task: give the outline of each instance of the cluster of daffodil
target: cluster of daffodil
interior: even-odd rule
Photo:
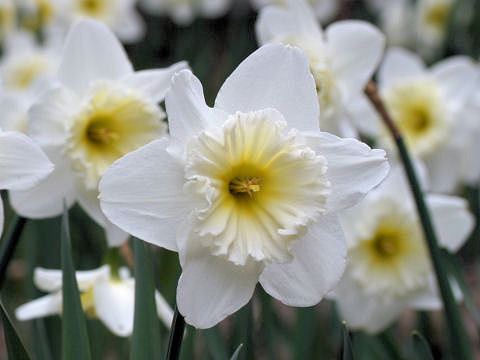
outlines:
[[[334,21],[323,30],[320,23],[333,19],[342,10],[337,1],[259,0],[238,4],[225,0],[142,0],[139,7],[154,14],[168,14],[177,23],[186,27],[197,14],[207,17],[223,16],[232,6],[252,6],[259,11],[254,28],[259,48],[244,59],[219,88],[212,108],[207,104],[201,82],[184,60],[162,68],[135,71],[120,41],[134,42],[145,33],[145,25],[131,0],[0,0],[0,34],[3,44],[0,73],[0,189],[7,189],[10,206],[20,216],[36,220],[57,216],[76,203],[104,230],[109,248],[124,246],[130,234],[155,246],[177,252],[182,271],[176,291],[176,305],[188,324],[200,329],[213,327],[249,302],[258,282],[269,295],[289,306],[306,307],[318,304],[324,297],[333,301],[350,328],[378,334],[396,320],[405,309],[428,310],[441,309],[442,303],[420,221],[390,133],[363,91],[375,73],[380,97],[404,138],[415,163],[441,247],[454,254],[464,243],[475,225],[466,200],[456,195],[460,186],[480,182],[479,140],[480,132],[480,66],[467,56],[451,56],[427,67],[415,50],[430,60],[444,40],[454,0],[385,1],[368,1],[368,6],[376,11],[384,34],[373,24],[360,20]],[[99,268],[76,272],[84,312],[101,320],[109,330],[120,336],[130,336],[133,330],[135,281],[127,268],[117,269],[107,262]],[[34,273],[34,285],[48,294],[16,308],[17,319],[26,320],[62,313],[62,271],[37,267]],[[174,316],[170,306],[157,290],[155,297],[158,316],[169,326]],[[458,301],[462,298],[456,282],[451,282]],[[0,202],[0,230],[3,226],[3,206]],[[361,139],[370,139],[377,149],[373,149]],[[40,45],[32,29],[44,39]]]

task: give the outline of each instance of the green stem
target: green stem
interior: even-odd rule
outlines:
[[[455,301],[450,285],[446,271],[442,264],[437,238],[425,200],[411,160],[402,136],[386,109],[379,95],[375,84],[371,81],[367,86],[365,91],[370,100],[380,115],[385,124],[393,136],[395,142],[409,182],[424,233],[435,272],[438,285],[445,310],[446,322],[450,338],[451,349],[455,359],[468,360],[472,359],[472,354],[468,339],[461,317],[459,309]]]
[[[176,305],[172,324],[171,331],[169,341],[168,348],[166,356],[166,360],[178,360],[180,356],[182,342],[185,329],[185,321],[183,316],[179,312]]]
[[[6,273],[8,265],[13,257],[15,251],[17,247],[26,222],[26,218],[18,216],[14,216],[16,217],[13,219],[6,236],[0,247],[0,289],[2,288],[6,277]]]

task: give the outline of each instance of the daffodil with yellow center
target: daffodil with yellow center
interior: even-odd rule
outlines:
[[[110,266],[105,265],[96,269],[85,271],[77,271],[76,276],[80,293],[81,305],[86,315],[92,318],[98,318],[113,333],[118,336],[127,337],[131,335],[133,330],[134,314],[135,282],[127,268],[120,268],[119,276],[112,276]],[[34,272],[34,282],[37,287],[48,294],[18,307],[15,312],[17,319],[22,321],[55,315],[62,315],[62,271],[40,268],[36,268]],[[168,329],[173,317],[173,311],[159,292],[155,290],[155,299],[157,314]]]
[[[11,192],[10,199],[18,213],[34,218],[58,215],[61,211],[63,198],[67,199],[68,206],[78,201],[90,216],[105,228],[109,245],[114,246],[126,241],[127,235],[108,221],[100,210],[97,197],[98,182],[105,171],[115,160],[165,134],[164,113],[158,104],[164,97],[171,76],[177,71],[187,66],[183,62],[166,69],[146,70],[135,73],[119,41],[104,25],[92,20],[84,20],[74,26],[67,37],[65,47],[58,72],[59,84],[45,92],[37,99],[30,112],[29,132],[48,153],[57,166],[55,172],[31,192]]]
[[[400,166],[396,166],[382,184],[371,192],[357,205],[344,211],[341,216],[341,222],[344,229],[348,246],[348,265],[340,284],[331,295],[336,301],[342,318],[346,320],[351,328],[365,330],[371,333],[380,332],[393,322],[404,309],[436,310],[442,306],[422,230],[403,170]],[[441,246],[452,252],[457,251],[465,241],[473,226],[473,219],[467,208],[467,204],[463,199],[451,196],[427,194],[426,199]],[[424,186],[428,186],[422,168],[418,169]]]
[[[3,41],[6,36],[14,29],[17,21],[16,16],[17,18],[17,12],[13,0],[1,0],[0,3],[0,41]]]
[[[452,192],[461,180],[460,155],[462,149],[466,123],[463,119],[468,117],[471,110],[466,105],[468,100],[476,86],[477,70],[471,60],[461,55],[445,59],[428,69],[418,55],[401,48],[390,48],[379,71],[378,79],[380,94],[390,115],[401,131],[411,152],[425,163],[428,170],[432,190],[440,192]],[[370,107],[364,106],[356,123],[363,132],[377,140],[381,146],[394,152],[395,148],[389,133],[376,113]]]
[[[351,121],[353,110],[350,105],[355,102],[357,98],[364,98],[363,89],[375,70],[381,59],[384,45],[384,37],[378,30],[369,23],[354,20],[336,22],[330,25],[323,31],[319,25],[312,8],[303,0],[287,0],[283,6],[275,5],[267,6],[261,9],[256,24],[256,35],[260,44],[279,42],[301,48],[306,54],[310,64],[310,69],[315,81],[319,105],[322,110],[319,121],[320,129],[342,136],[353,137],[357,135]]]
[[[26,0],[20,4],[20,22],[21,26],[28,30],[35,32],[44,30],[54,19],[57,15],[57,7],[58,5],[55,0]]]
[[[30,89],[37,79],[50,70],[51,63],[45,58],[40,55],[33,55],[21,59],[24,61],[8,64],[3,69],[3,83],[5,88],[18,91],[24,91]]]
[[[101,19],[110,17],[113,12],[114,6],[114,1],[110,0],[75,0],[76,7],[76,11],[85,16]]]
[[[90,93],[87,97],[78,113],[70,124],[68,144],[65,151],[73,161],[73,168],[80,174],[88,189],[96,189],[99,180],[107,168],[117,159],[129,152],[161,136],[165,132],[164,115],[162,110],[154,103],[143,98],[142,94],[129,88],[125,88],[110,82],[100,82],[93,85]]]
[[[300,49],[271,43],[259,49],[242,62],[224,83],[218,94],[213,108],[206,106],[201,84],[190,71],[184,70],[175,75],[166,98],[166,107],[169,118],[170,139],[157,140],[117,160],[106,172],[99,185],[101,206],[108,219],[124,230],[146,241],[179,252],[182,271],[177,290],[177,305],[188,323],[200,328],[211,327],[247,303],[258,281],[269,294],[289,305],[310,306],[317,303],[339,281],[345,262],[345,244],[335,211],[354,205],[370,189],[383,179],[389,168],[382,150],[374,150],[354,139],[342,139],[318,130],[319,107],[315,85],[307,58]]]
[[[423,156],[435,151],[449,136],[449,132],[451,125],[447,115],[443,99],[444,95],[441,88],[434,81],[424,80],[426,81],[408,82],[402,83],[394,86],[386,92],[384,97],[386,106],[405,138],[410,149],[414,155]]]

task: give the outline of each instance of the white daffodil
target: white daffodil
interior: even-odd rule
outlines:
[[[148,12],[155,15],[169,15],[176,24],[183,26],[189,25],[197,15],[208,18],[216,18],[224,15],[231,6],[232,0],[140,0],[141,6]]]
[[[271,42],[280,42],[300,47],[306,54],[309,60],[310,70],[315,80],[321,111],[319,122],[321,130],[331,132],[341,136],[353,137],[357,134],[350,120],[351,116],[349,106],[358,97],[364,97],[363,89],[375,70],[380,61],[384,46],[384,37],[374,26],[366,22],[358,21],[344,21],[333,23],[323,32],[316,19],[311,8],[302,0],[288,0],[288,4],[284,7],[278,6],[268,6],[261,10],[256,25],[257,38],[260,44]]]
[[[349,328],[366,330],[371,333],[376,333],[386,328],[406,309],[429,310],[439,309],[442,305],[438,292],[436,282],[422,230],[407,182],[401,168],[396,166],[382,184],[371,192],[357,205],[344,211],[340,217],[347,241],[348,249],[348,259],[346,271],[339,285],[332,294],[337,303],[341,316],[348,324]],[[465,241],[474,224],[473,216],[468,212],[466,201],[457,197],[442,195],[427,194],[426,199],[438,237],[441,246],[452,252],[457,251]]]
[[[43,33],[55,23],[58,18],[63,2],[62,0],[15,0],[18,9],[19,21],[19,25],[24,29],[33,32],[39,32]]]
[[[169,68],[134,72],[132,66],[119,42],[105,25],[91,20],[83,20],[73,27],[67,38],[58,73],[58,84],[40,96],[29,112],[29,133],[42,147],[56,165],[55,171],[34,190],[21,192],[10,192],[10,201],[16,212],[26,217],[39,218],[55,216],[62,212],[62,204],[64,197],[69,206],[77,200],[89,215],[105,228],[110,246],[115,246],[126,240],[127,235],[106,220],[99,207],[97,196],[97,184],[106,169],[113,161],[131,151],[165,134],[164,112],[158,105],[170,84],[170,79],[174,72],[187,66],[181,62]]]
[[[126,337],[132,335],[134,318],[135,282],[127,268],[120,268],[119,276],[112,276],[108,264],[96,269],[87,271],[77,271],[76,276],[83,310],[88,316],[97,318],[102,321],[111,332],[119,336]],[[34,272],[34,283],[41,290],[49,294],[27,303],[17,308],[15,313],[18,320],[27,320],[54,315],[62,315],[62,271],[40,268],[36,268]],[[156,310],[158,316],[164,323],[169,328],[173,318],[173,311],[159,292],[155,291]]]
[[[401,48],[392,48],[387,53],[384,61],[380,68],[378,77],[380,93],[390,114],[402,133],[411,153],[424,161],[428,169],[432,190],[440,192],[452,192],[461,178],[459,155],[464,141],[465,118],[470,110],[465,106],[473,90],[477,80],[476,70],[472,61],[468,58],[459,56],[446,59],[427,69],[419,56]],[[377,138],[381,146],[393,150],[393,144],[390,133],[372,110],[368,103],[364,103],[362,108],[358,106],[355,118],[359,130]]]
[[[136,0],[66,0],[63,5],[60,17],[69,24],[71,24],[81,19],[88,18],[94,19],[107,25],[119,38],[122,42],[129,43],[135,42],[141,39],[144,35],[146,30],[144,21],[135,8]]]
[[[13,131],[4,131],[0,130],[0,189],[19,190],[29,189],[36,185],[53,171],[53,165],[46,156],[38,145],[37,145],[29,138],[21,133]],[[2,233],[4,220],[3,209],[3,204],[0,198],[0,234]]]
[[[101,206],[108,218],[124,230],[146,241],[178,252],[183,270],[177,289],[177,304],[186,321],[198,328],[209,328],[249,302],[258,280],[268,293],[288,305],[309,306],[316,304],[339,280],[345,264],[345,244],[335,211],[355,204],[368,191],[383,179],[389,167],[383,150],[374,150],[354,139],[342,139],[318,130],[319,105],[307,58],[300,49],[279,44],[264,46],[245,59],[224,83],[218,94],[213,108],[207,107],[199,80],[188,69],[176,74],[165,100],[171,137],[155,141],[120,159],[107,170],[99,185]]]
[[[389,45],[394,46],[403,46],[413,49],[427,59],[432,59],[438,52],[444,43],[455,0],[420,0],[414,3],[408,0],[374,1],[372,0],[368,2],[374,11],[378,13],[380,26],[386,35]]]
[[[335,0],[305,0],[313,9],[314,13],[321,23],[327,22],[334,18],[338,13],[340,6],[340,2]],[[288,0],[251,0],[252,5],[255,9],[259,10],[263,7],[269,5],[287,5]]]

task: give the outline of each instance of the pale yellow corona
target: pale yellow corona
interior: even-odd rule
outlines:
[[[203,132],[190,143],[186,169],[187,189],[203,197],[211,204],[207,209],[200,211],[194,230],[200,237],[204,245],[210,248],[215,255],[224,256],[236,264],[245,264],[250,258],[258,261],[275,262],[287,262],[291,257],[290,246],[304,231],[306,226],[324,211],[326,198],[330,190],[330,183],[325,179],[326,159],[318,155],[296,138],[295,133],[284,133],[285,124],[280,113],[272,109],[248,113],[238,113],[229,117],[219,133]]]
[[[447,113],[444,103],[443,95],[440,89],[432,82],[426,81],[414,81],[400,84],[393,87],[384,96],[387,108],[396,123],[399,127],[403,134],[411,151],[418,156],[423,156],[434,152],[444,141],[448,137],[449,127],[449,122],[445,115]]]
[[[6,64],[2,72],[4,87],[10,90],[25,91],[31,89],[32,85],[44,74],[52,70],[52,65],[46,56],[37,53],[26,56],[22,58],[18,58]]]
[[[76,12],[82,16],[90,17],[95,18],[101,20],[105,20],[111,17],[114,12],[115,1],[111,0],[75,0],[76,8],[75,7]]]
[[[165,131],[164,114],[156,105],[143,98],[141,94],[131,89],[125,89],[120,86],[107,82],[99,82],[93,88],[89,96],[83,104],[81,111],[75,116],[69,129],[70,137],[67,153],[72,158],[74,168],[84,181],[88,189],[95,189],[100,178],[108,167],[117,159],[145,144],[163,135]]]
[[[450,13],[452,6],[452,0],[444,0],[442,1],[436,1],[430,4],[425,5],[423,14],[424,18],[424,23],[428,26],[439,31],[442,31],[446,29],[449,18]]]
[[[428,254],[425,247],[422,232],[415,215],[409,213],[393,201],[386,199],[378,203],[368,221],[362,223],[362,229],[359,233],[357,241],[349,250],[349,254],[351,274],[368,293],[375,294],[382,293],[386,297],[400,296],[416,289],[420,288],[428,283],[428,275],[431,270]]]

